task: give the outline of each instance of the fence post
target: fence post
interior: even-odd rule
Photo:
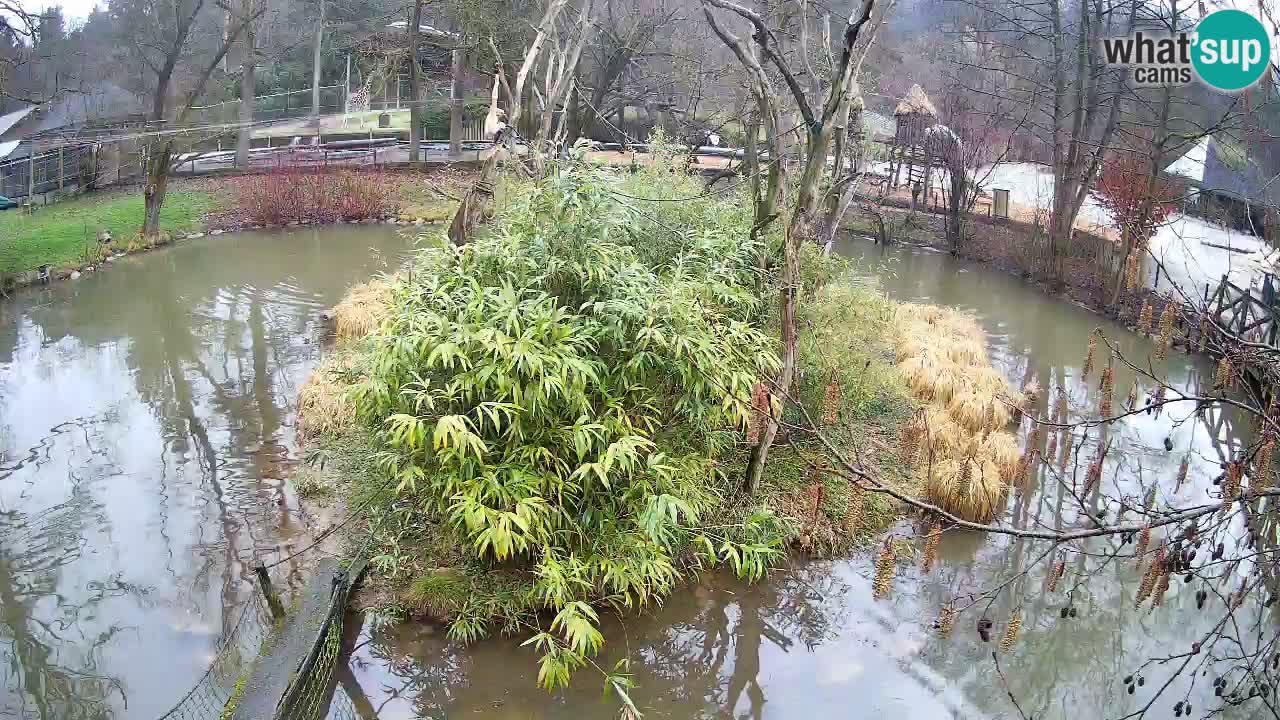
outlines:
[[[34,210],[35,180],[34,164],[35,156],[35,144],[31,142],[30,153],[28,161],[28,198],[27,196],[28,211],[31,212]]]
[[[58,188],[60,191],[64,189],[64,179],[65,175],[64,168],[64,150],[63,146],[59,146],[58,151]]]
[[[261,590],[275,619],[283,619],[285,614],[283,607],[278,597],[273,590],[269,576],[266,567],[262,564],[257,564],[254,569],[258,579]]]

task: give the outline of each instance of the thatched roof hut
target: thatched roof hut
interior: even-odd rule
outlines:
[[[914,84],[899,103],[894,112],[895,116],[915,114],[924,114],[936,119],[937,111],[919,84]]]
[[[936,124],[937,111],[919,84],[914,84],[895,109],[896,129],[895,138],[896,144],[911,146],[923,144],[923,134],[926,129]]]

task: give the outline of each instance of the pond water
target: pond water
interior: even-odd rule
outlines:
[[[117,262],[115,268],[0,303],[0,718],[155,718],[203,674],[218,638],[253,588],[250,566],[300,544],[307,532],[286,479],[294,460],[293,411],[297,390],[320,355],[321,310],[338,299],[345,287],[403,259],[410,242],[388,229],[359,227],[209,238]],[[980,592],[1011,569],[1032,567],[1041,549],[1015,542],[948,532],[940,567],[927,577],[903,565],[891,599],[872,601],[869,556],[780,567],[756,585],[710,573],[641,616],[606,619],[605,669],[627,657],[637,685],[632,697],[650,718],[1016,717],[989,652],[972,630],[977,613],[986,612],[1002,627],[1011,596],[966,613],[948,641],[930,628],[943,601]],[[1133,569],[1113,566],[1072,593],[1077,620],[1058,619],[1069,593],[1043,591],[1041,565],[1028,574],[1023,639],[1000,662],[1011,689],[1034,718],[1118,717],[1133,708],[1163,676],[1151,669],[1145,690],[1128,696],[1119,680],[1150,653],[1184,650],[1205,624],[1187,590],[1175,587],[1159,612],[1132,611]],[[390,625],[369,619],[348,642],[356,648],[338,678],[361,718],[614,718],[618,706],[603,698],[597,677],[584,670],[570,690],[550,696],[537,688],[535,656],[514,637],[459,648],[429,624]],[[1078,383],[1088,335],[1100,319],[1018,280],[934,254],[849,240],[843,249],[893,297],[955,305],[975,313],[986,328],[993,361],[1018,387],[1033,377],[1044,388],[1068,387],[1074,410],[1092,406],[1096,384]],[[1247,429],[1237,417],[1167,412],[1160,416],[1139,415],[1112,430],[1105,482],[1139,498],[1152,485],[1172,496],[1174,468],[1189,453],[1192,478],[1176,495],[1187,503],[1205,495],[1220,463]],[[1037,490],[1011,498],[1005,523],[1075,523],[1060,494]],[[1173,388],[1196,387],[1211,368],[1176,353],[1164,365]],[[1147,341],[1102,322],[1128,354],[1145,356]],[[1117,373],[1117,402],[1126,394],[1132,375]],[[1203,701],[1205,681],[1188,692]]]
[[[602,669],[628,658],[637,687],[631,695],[647,718],[1018,718],[990,655],[1016,600],[1009,592],[965,612],[947,641],[931,628],[943,602],[978,594],[1019,570],[1029,570],[1020,603],[1024,624],[1019,643],[1000,659],[1000,669],[1026,714],[1039,720],[1120,717],[1143,706],[1168,675],[1162,668],[1147,669],[1145,685],[1129,696],[1121,679],[1151,655],[1186,651],[1214,618],[1196,611],[1193,591],[1176,582],[1158,611],[1132,609],[1138,579],[1131,564],[1109,564],[1086,583],[1073,580],[1087,557],[1078,555],[1056,593],[1045,590],[1044,546],[952,532],[944,540],[940,566],[927,576],[901,563],[894,593],[888,600],[872,600],[873,558],[864,553],[848,559],[795,564],[775,571],[762,583],[751,585],[710,573],[641,616],[606,619]],[[395,625],[369,619],[362,629],[341,684],[365,718],[470,717],[502,719],[615,718],[618,705],[602,697],[600,676],[582,670],[569,690],[551,695],[536,688],[536,656],[516,638],[489,640],[464,649],[448,641],[442,629],[422,624]],[[1147,358],[1151,343],[1076,306],[1056,300],[1019,279],[926,251],[883,247],[852,238],[841,249],[894,298],[951,305],[973,312],[985,328],[993,362],[1017,388],[1034,378],[1043,389],[1068,388],[1073,416],[1096,406],[1097,370],[1088,386],[1079,381],[1090,332],[1099,324],[1129,358]],[[1248,428],[1240,416],[1167,410],[1160,416],[1141,414],[1111,428],[1103,484],[1139,502],[1155,486],[1162,501],[1193,503],[1205,498],[1222,463]],[[1011,496],[1004,522],[1023,527],[1076,524],[1057,482],[1036,482],[1028,493]],[[1205,361],[1175,354],[1160,366],[1174,389],[1195,389],[1213,370]],[[1193,686],[1181,679],[1153,707],[1154,717],[1172,717],[1172,703],[1189,696],[1197,708],[1209,709],[1212,689],[1205,678]],[[983,613],[997,623],[991,644],[978,639],[975,622]],[[1118,407],[1133,381],[1133,374],[1118,370],[1115,384]],[[1175,471],[1185,455],[1190,461],[1189,481],[1175,493]],[[1082,444],[1081,457],[1093,456],[1097,431]],[[1101,539],[1088,548],[1100,554],[1117,541]],[[892,532],[909,536],[918,530],[905,522]],[[1062,620],[1060,610],[1071,603],[1078,617]],[[1041,413],[1052,393],[1043,392]]]
[[[344,227],[270,234],[245,233],[185,242],[171,248],[117,260],[109,270],[0,301],[0,719],[157,718],[207,670],[212,649],[252,586],[251,567],[258,556],[269,560],[306,535],[286,479],[293,460],[293,410],[297,393],[320,354],[321,311],[339,299],[346,287],[402,260],[411,243],[388,228]]]

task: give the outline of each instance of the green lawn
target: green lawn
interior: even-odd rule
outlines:
[[[77,265],[86,257],[86,249],[95,248],[99,231],[109,230],[120,248],[138,235],[143,219],[143,195],[139,192],[118,192],[87,195],[37,209],[35,215],[27,215],[16,209],[0,212],[0,275],[33,270],[46,263],[54,267]],[[170,191],[161,212],[162,230],[174,233],[189,231],[202,225],[202,216],[215,207],[215,198],[210,192]]]

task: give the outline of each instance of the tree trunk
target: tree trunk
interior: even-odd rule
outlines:
[[[172,146],[170,140],[160,140],[153,143],[150,150],[147,169],[147,180],[144,189],[144,223],[142,231],[144,238],[154,241],[160,238],[160,214],[167,191],[167,184]]]
[[[313,62],[312,115],[318,119],[321,111],[320,94],[321,70],[321,56],[326,10],[326,0],[319,0],[319,16],[314,33]],[[317,132],[319,129],[319,125],[317,120]]]
[[[409,22],[408,32],[409,36],[410,101],[410,130],[409,134],[410,144],[408,160],[412,164],[417,164],[420,159],[420,149],[422,137],[421,106],[421,83],[418,59],[422,6],[422,0],[415,0]]]
[[[462,78],[465,68],[466,50],[459,46],[452,51],[451,65],[450,140],[449,152],[450,157],[457,158],[461,156],[462,150],[463,118],[463,95]]]
[[[241,67],[239,115],[236,156],[236,166],[242,170],[247,169],[249,165],[249,155],[251,144],[256,88],[256,58],[255,37],[252,22],[245,29]],[[253,0],[247,0],[243,6],[247,17],[253,14]]]

